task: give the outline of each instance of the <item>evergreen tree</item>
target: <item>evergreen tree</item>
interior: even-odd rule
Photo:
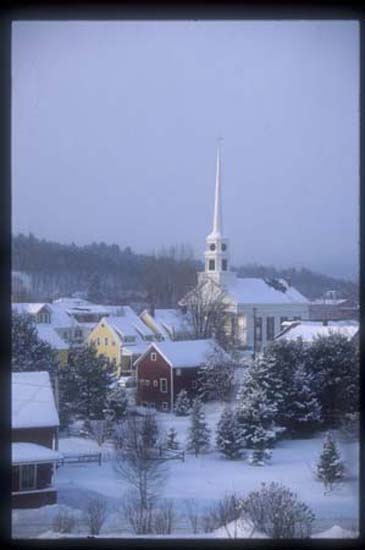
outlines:
[[[70,350],[67,365],[60,370],[59,384],[60,394],[60,409],[64,408],[68,413],[87,420],[103,418],[107,402],[107,397],[110,391],[110,388],[114,380],[113,367],[112,363],[103,355],[98,355],[94,345],[86,345],[82,347]]]
[[[198,377],[199,381],[199,392],[203,400],[217,400],[226,401],[230,399],[232,393],[234,382],[234,363],[232,357],[219,346],[215,346],[204,365],[200,368]]]
[[[200,398],[195,398],[193,402],[191,417],[191,424],[189,428],[188,439],[188,449],[194,452],[196,457],[200,453],[207,450],[209,448],[210,438],[210,431],[207,425],[205,418],[205,414],[202,409],[202,404]]]
[[[106,413],[112,416],[112,420],[117,422],[126,416],[127,412],[128,404],[128,398],[125,389],[121,387],[119,383],[115,382],[110,388],[107,394],[106,399]]]
[[[230,459],[240,458],[244,445],[244,440],[242,436],[242,431],[235,412],[230,407],[226,407],[223,411],[217,426],[216,441],[217,447],[222,454]]]
[[[340,456],[336,443],[329,432],[326,435],[322,450],[317,467],[317,478],[323,482],[326,489],[332,490],[334,484],[342,479],[343,480],[345,468]]]
[[[309,356],[308,361],[314,376],[322,412],[325,427],[339,427],[345,414],[358,412],[359,408],[359,375],[360,369],[358,344],[341,334],[332,333],[328,336],[316,338],[308,352]]]
[[[176,430],[172,427],[168,430],[166,442],[168,448],[172,450],[176,450],[178,449],[180,445],[177,439],[177,434]]]
[[[237,410],[237,418],[241,429],[241,433],[246,446],[253,450],[261,451],[260,457],[265,456],[265,451],[274,445],[276,437],[274,418],[277,410],[275,406],[267,397],[266,393],[261,387],[252,385],[248,391],[243,387],[239,394],[239,402]],[[258,453],[251,457],[255,461]]]
[[[191,408],[191,403],[186,390],[182,389],[178,394],[176,398],[175,405],[175,412],[176,416],[188,416],[190,412]]]
[[[314,429],[318,428],[321,421],[321,409],[317,395],[317,393],[314,389],[314,375],[309,373],[304,363],[300,363],[294,373],[292,387],[288,393],[289,399],[289,404],[287,414],[287,428],[290,433],[294,435],[307,435],[312,433]]]
[[[34,318],[30,315],[13,312],[12,317],[12,352],[11,359],[12,371],[49,371],[53,383],[54,377],[57,371],[59,365],[56,351],[47,343],[39,339]]]

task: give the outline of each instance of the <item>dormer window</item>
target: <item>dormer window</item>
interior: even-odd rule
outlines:
[[[213,243],[209,245],[211,246],[209,247],[211,251],[214,251],[216,249],[216,245]]]

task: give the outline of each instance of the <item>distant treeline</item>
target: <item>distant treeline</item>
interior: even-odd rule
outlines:
[[[117,303],[136,302],[152,304],[156,307],[174,307],[179,298],[197,282],[196,272],[203,269],[203,263],[195,259],[189,246],[178,245],[151,255],[136,254],[128,247],[122,249],[116,244],[94,243],[84,246],[62,244],[37,238],[31,232],[28,236],[19,233],[12,238],[12,269],[32,275],[32,288],[12,297],[17,300],[48,300],[61,296],[69,296],[76,292],[82,293],[91,300],[103,303]],[[357,290],[355,283],[318,274],[306,269],[291,269],[279,270],[259,265],[244,265],[237,270],[239,276],[260,277],[284,277],[290,280],[291,284],[309,298],[316,298],[329,289],[337,289],[345,296],[356,296]]]

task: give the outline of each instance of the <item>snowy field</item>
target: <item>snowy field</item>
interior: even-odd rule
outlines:
[[[357,443],[337,439],[342,456],[347,468],[346,480],[329,494],[325,494],[323,485],[316,480],[313,472],[323,441],[323,435],[312,439],[280,441],[274,449],[271,460],[263,467],[251,465],[244,459],[233,461],[227,460],[214,450],[197,458],[189,454],[185,454],[185,462],[174,460],[168,462],[169,472],[165,483],[161,488],[161,497],[173,499],[179,518],[179,526],[176,530],[176,536],[189,535],[190,526],[186,516],[186,501],[193,499],[202,514],[216,500],[228,493],[236,492],[245,496],[249,492],[260,488],[260,482],[281,482],[296,493],[315,513],[314,535],[327,530],[326,536],[356,530],[358,523],[358,461],[359,447]],[[82,511],[89,497],[96,494],[103,495],[107,501],[110,511],[108,519],[102,530],[102,534],[128,535],[128,528],[119,510],[124,499],[130,488],[118,475],[113,466],[112,447],[103,445],[103,464],[66,464],[57,470],[56,484],[58,491],[58,504]],[[43,535],[51,529],[52,516],[59,506],[55,505],[38,510],[17,510],[13,512],[13,536],[28,537]],[[166,413],[157,413],[163,428],[167,431],[172,425],[177,430],[179,443],[185,444],[190,418]],[[60,452],[92,452],[100,449],[95,441],[81,438],[66,438],[60,440]],[[221,409],[217,404],[209,404],[205,408],[209,424],[213,431],[220,415]]]

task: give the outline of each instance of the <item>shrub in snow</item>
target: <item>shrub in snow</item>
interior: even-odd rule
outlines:
[[[54,517],[52,523],[53,531],[61,533],[70,533],[74,531],[77,524],[76,516],[70,511],[66,509],[60,509]]]
[[[219,451],[225,456],[230,459],[239,458],[242,454],[245,443],[242,433],[242,429],[235,412],[230,407],[226,407],[223,411],[217,426],[216,439],[216,444]]]
[[[229,532],[228,524],[233,523],[235,524],[241,515],[241,500],[239,496],[233,493],[225,496],[212,506],[209,512],[202,517],[203,532],[211,532],[221,527],[225,527],[229,536],[234,535]]]
[[[202,404],[200,399],[196,398],[193,403],[192,411],[191,416],[191,424],[189,428],[188,437],[188,449],[194,452],[196,457],[200,453],[207,450],[210,444],[210,431],[207,425],[205,418],[205,414],[202,409]]]
[[[186,390],[181,390],[178,394],[176,398],[175,404],[175,408],[174,408],[176,416],[188,416],[190,412],[191,408],[191,403]]]
[[[199,381],[199,392],[203,400],[218,400],[225,401],[229,400],[232,394],[234,383],[234,362],[230,355],[222,350],[220,347],[215,347],[207,359],[206,363],[200,368],[198,377]]]
[[[274,482],[269,485],[263,483],[260,490],[249,493],[247,497],[241,501],[241,512],[254,526],[257,530],[262,532],[275,539],[296,538],[309,538],[311,534],[313,522],[315,518],[313,513],[306,504],[298,500],[297,495],[282,485]]]
[[[163,535],[172,533],[173,529],[176,519],[176,515],[174,510],[173,501],[166,501],[156,509],[152,512],[152,532],[155,534],[159,534]]]
[[[193,534],[197,534],[199,532],[200,528],[201,519],[199,511],[199,507],[195,499],[191,498],[192,499],[185,499],[184,505],[186,512],[186,516],[190,524]]]
[[[90,499],[87,504],[84,515],[84,519],[89,529],[90,535],[98,535],[106,519],[107,515],[107,505],[106,500],[101,497],[97,496]]]
[[[331,491],[334,485],[343,479],[345,471],[345,467],[342,461],[335,441],[329,432],[326,435],[321,453],[319,459],[316,471],[318,479],[324,483],[325,488]]]
[[[152,502],[147,501],[144,504],[136,494],[132,494],[127,497],[122,505],[123,516],[127,521],[134,534],[151,534],[153,531],[153,506]]]
[[[174,450],[178,449],[180,445],[177,439],[177,433],[176,431],[172,426],[167,433],[166,444],[169,449]]]

